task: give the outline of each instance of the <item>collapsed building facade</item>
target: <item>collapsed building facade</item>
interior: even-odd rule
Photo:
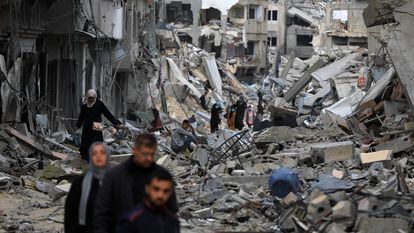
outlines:
[[[267,1],[263,0],[236,0],[219,2],[217,1],[179,1],[167,0],[165,3],[165,15],[166,23],[174,23],[174,29],[179,35],[182,41],[189,42],[209,52],[214,52],[217,58],[225,60],[229,60],[233,59],[241,73],[261,71],[266,67],[267,19]]]
[[[0,40],[2,72],[7,79],[2,81],[2,104],[3,122],[15,121],[30,122],[36,113],[47,114],[51,123],[66,117],[69,125],[74,123],[73,118],[77,117],[86,90],[92,88],[97,90],[100,96],[117,115],[126,115],[128,108],[145,109],[149,106],[147,78],[154,76],[155,69],[147,62],[156,55],[155,30],[155,17],[157,5],[151,1],[136,0],[138,1],[72,1],[1,1]]]
[[[0,46],[1,89],[4,124],[0,128],[0,230],[24,232],[58,232],[62,230],[64,202],[74,177],[81,175],[87,165],[79,157],[76,133],[54,132],[64,121],[74,121],[85,90],[97,87],[101,97],[123,121],[124,128],[116,130],[104,122],[104,140],[109,151],[111,164],[119,164],[131,156],[131,145],[136,135],[148,131],[152,114],[148,109],[154,107],[162,110],[163,132],[154,132],[159,146],[155,158],[158,164],[168,168],[174,176],[182,232],[340,232],[414,232],[414,125],[413,121],[414,85],[413,2],[400,0],[282,1],[237,0],[123,1],[80,1],[73,5],[68,1],[0,1],[2,22]],[[254,109],[263,103],[266,107],[252,125],[240,131],[230,129],[224,116],[217,132],[210,133],[210,110],[215,103],[229,107],[239,99],[244,99]],[[200,145],[193,151],[174,152],[171,147],[171,132],[190,118]],[[207,108],[202,107],[199,98],[205,92]],[[44,117],[49,115],[52,125],[43,125]],[[19,20],[13,18],[14,9],[18,9]],[[29,15],[30,20],[22,21],[23,15]],[[45,22],[39,24],[41,17],[48,17]]]

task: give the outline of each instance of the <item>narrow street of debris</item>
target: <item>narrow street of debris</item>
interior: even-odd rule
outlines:
[[[229,232],[414,233],[414,16],[414,1],[400,0],[84,0],[66,1],[0,0],[0,105],[0,233],[54,232]]]

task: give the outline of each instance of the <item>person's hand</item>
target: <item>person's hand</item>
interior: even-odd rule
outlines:
[[[115,126],[116,129],[120,129],[123,128],[123,124],[119,124]]]

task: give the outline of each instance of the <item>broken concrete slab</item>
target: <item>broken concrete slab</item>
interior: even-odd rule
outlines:
[[[317,181],[312,184],[311,189],[319,189],[323,191],[328,193],[330,192],[334,192],[340,190],[349,190],[356,186],[353,182],[344,180],[337,179],[336,177],[329,175],[322,174],[318,177]]]
[[[310,201],[307,207],[307,218],[314,223],[329,215],[330,214],[332,210],[330,202],[328,198],[325,194],[321,193],[319,196],[315,197],[311,200]]]
[[[413,64],[414,56],[414,50],[405,48],[413,48],[414,44],[412,37],[414,30],[412,26],[412,15],[405,13],[408,12],[414,12],[414,1],[406,1],[405,4],[401,4],[401,6],[396,7],[393,13],[395,19],[398,23],[395,28],[391,31],[390,35],[390,39],[387,44],[386,49],[398,74],[398,76],[407,97],[411,109],[413,109],[414,99],[414,68]]]
[[[395,19],[393,13],[395,6],[394,4],[398,3],[398,1],[376,0],[368,0],[369,5],[363,11],[363,17],[365,24],[367,27],[371,27],[379,25],[394,23]]]
[[[225,183],[236,183],[242,185],[247,185],[256,187],[260,186],[264,186],[267,185],[269,175],[260,175],[258,176],[236,176],[222,177],[222,182]]]
[[[376,151],[388,150],[392,150],[394,154],[402,151],[406,151],[410,150],[413,146],[413,145],[410,138],[408,137],[399,137],[401,138],[392,139],[383,143],[381,143],[374,147]]]
[[[353,157],[353,151],[354,145],[352,141],[344,141],[342,142],[328,143],[324,143],[313,145],[311,147],[312,152],[315,157],[316,157],[318,161],[326,162],[337,161],[342,161],[350,159]]]
[[[202,58],[204,67],[210,84],[212,88],[217,94],[222,95],[222,80],[219,72],[218,69],[216,60],[214,56],[207,56]]]
[[[332,177],[333,176],[339,179],[340,179],[344,178],[345,174],[345,173],[346,172],[335,169],[333,169],[332,173]]]
[[[298,82],[294,84],[294,86],[285,93],[284,97],[287,103],[293,100],[296,96],[312,79],[313,78],[311,74],[315,71],[317,70],[324,65],[324,60],[322,59],[318,59],[317,62],[316,62],[306,71]]]
[[[338,220],[343,220],[348,224],[346,225],[351,225],[354,221],[355,216],[356,212],[356,209],[353,203],[349,201],[345,200],[337,203],[332,209],[331,219]]]
[[[359,56],[361,56],[357,53],[352,53],[342,58],[337,60],[334,62],[327,65],[320,69],[319,69],[312,73],[312,77],[319,81],[319,82],[326,81],[346,71],[346,70],[351,64],[350,62],[354,60]]]
[[[210,218],[213,217],[213,209],[211,208],[203,208],[205,209],[201,209],[194,212],[193,215],[199,218],[204,219]]]
[[[364,92],[358,89],[352,94],[340,100],[334,104],[322,110],[322,113],[325,113],[325,111],[328,111],[332,113],[341,117],[346,117],[352,115],[352,114],[359,105],[361,101],[364,97]]]
[[[409,224],[408,220],[403,219],[399,218],[379,218],[371,217],[363,215],[360,215],[355,224],[354,229],[355,232],[374,233],[383,232],[392,233],[409,232]]]
[[[287,206],[291,205],[295,203],[299,200],[297,196],[298,195],[293,194],[295,193],[290,192],[289,194],[282,199],[283,204],[285,204]]]
[[[390,160],[393,152],[392,150],[384,150],[380,151],[367,153],[360,153],[360,157],[362,164],[366,164],[376,162],[388,160]]]
[[[373,211],[377,210],[379,207],[378,199],[372,196],[370,197],[366,197],[359,201],[357,208],[358,211],[367,211],[365,212]]]
[[[293,141],[295,138],[295,133],[300,133],[294,128],[293,128],[286,126],[273,126],[268,129],[264,130],[256,139],[255,142],[258,144],[270,144],[275,142],[279,142],[284,141],[282,142]]]

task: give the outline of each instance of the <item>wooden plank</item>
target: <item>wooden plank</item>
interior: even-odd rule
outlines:
[[[68,158],[69,157],[65,154],[59,152],[51,151],[47,149],[42,147],[43,146],[32,139],[27,137],[16,130],[10,127],[7,127],[7,132],[9,133],[20,140],[26,144],[39,151],[47,155],[63,160],[67,160]]]
[[[287,102],[288,102],[292,101],[297,94],[312,80],[312,73],[317,70],[323,66],[324,62],[322,58],[320,58],[319,60],[308,69],[297,83],[296,82],[292,88],[291,88],[286,92],[284,97]]]

